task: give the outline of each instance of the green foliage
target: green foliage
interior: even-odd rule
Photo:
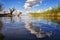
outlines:
[[[53,8],[50,10],[45,11],[40,14],[56,14],[60,13],[60,6]],[[33,12],[35,13],[30,13],[35,15],[33,16],[38,16],[36,15],[41,13]]]
[[[55,14],[60,12],[60,6],[59,6],[55,8],[53,8],[50,10],[48,10],[42,13],[50,14],[54,13]]]
[[[33,18],[37,18],[42,17],[45,19],[53,20],[60,21],[60,17],[59,19],[60,15],[60,6],[53,8],[50,10],[45,11],[41,13],[33,12],[35,13],[30,13],[30,14]]]

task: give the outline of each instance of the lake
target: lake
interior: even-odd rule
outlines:
[[[4,40],[60,40],[60,26],[57,22],[45,19],[33,19],[30,17],[26,15],[22,15],[22,17],[20,18],[16,16],[11,18],[9,17],[0,17],[0,21],[2,22],[2,26],[3,25],[1,30],[2,36],[5,36],[1,39]]]

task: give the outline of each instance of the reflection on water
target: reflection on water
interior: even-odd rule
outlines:
[[[15,31],[20,30],[18,29],[20,25],[21,26],[23,25],[22,22],[20,23],[21,19],[20,17],[14,16],[14,17],[0,17],[0,40],[3,40],[7,35],[11,35],[11,32],[13,34],[14,33],[13,30]],[[12,30],[12,29],[14,29]],[[20,23],[20,24],[19,24]],[[18,26],[18,27],[17,26]],[[17,29],[17,30],[16,29]],[[10,30],[10,31],[9,30]],[[6,39],[7,39],[7,38]]]
[[[0,20],[0,33],[1,31],[1,30],[3,26],[2,22]]]
[[[20,19],[22,18],[15,16],[13,17],[0,17],[2,22],[6,23],[13,22],[20,22]]]
[[[0,22],[0,40],[3,40],[4,38],[4,36],[1,32],[3,25],[1,21]]]
[[[52,27],[50,27],[51,29],[50,29],[47,27],[44,28],[44,26],[41,26],[44,24],[40,25],[42,24],[38,22],[39,23],[35,22],[30,23],[26,21],[25,23],[26,25],[25,24],[26,27],[31,33],[36,35],[38,39],[39,38],[42,38],[46,36],[50,36],[49,37],[52,35]],[[43,30],[43,27],[44,29],[48,28],[50,30],[45,30],[47,31]]]
[[[0,35],[0,40],[4,40],[4,36],[1,32]]]
[[[59,39],[60,35],[60,31],[59,33],[60,29],[60,25],[59,25],[55,22],[50,21],[52,20],[48,20],[44,19],[46,20],[42,19],[31,19],[30,17],[26,16],[25,15],[25,20],[22,18],[16,16],[11,18],[9,17],[0,17],[0,40],[4,40],[2,39],[7,40],[11,40],[24,39],[29,39],[27,40],[31,39],[35,40],[33,39],[38,40],[36,39],[40,40],[40,39],[41,37],[42,39],[41,40],[45,39],[43,40],[50,40],[51,39],[52,40]],[[59,26],[59,27],[58,28],[58,26]],[[27,36],[27,37],[26,38],[26,36]],[[46,37],[48,38],[45,38]]]
[[[53,35],[54,33],[55,35],[55,31],[59,28],[57,27],[60,26],[60,25],[58,25],[59,24],[55,22],[50,20],[40,18],[38,19],[33,18],[29,17],[31,19],[26,20],[25,23],[26,25],[25,26],[30,32],[31,33],[35,35],[36,35],[37,38],[42,38],[47,37],[45,36],[52,37]],[[56,37],[54,37],[54,38],[55,38]]]

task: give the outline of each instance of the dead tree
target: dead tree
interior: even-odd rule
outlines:
[[[12,17],[12,14],[15,10],[15,8],[10,9],[10,13]]]

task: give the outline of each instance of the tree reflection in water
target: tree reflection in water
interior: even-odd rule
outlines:
[[[18,16],[16,14],[15,16],[13,17],[0,17],[0,40],[4,40],[4,36],[5,37],[2,32],[3,24],[4,23],[9,22],[13,23],[22,21],[21,20],[21,15]],[[16,18],[13,18],[15,17],[16,16]]]
[[[0,40],[3,40],[4,38],[4,36],[1,32],[3,25],[2,21],[0,21]]]

